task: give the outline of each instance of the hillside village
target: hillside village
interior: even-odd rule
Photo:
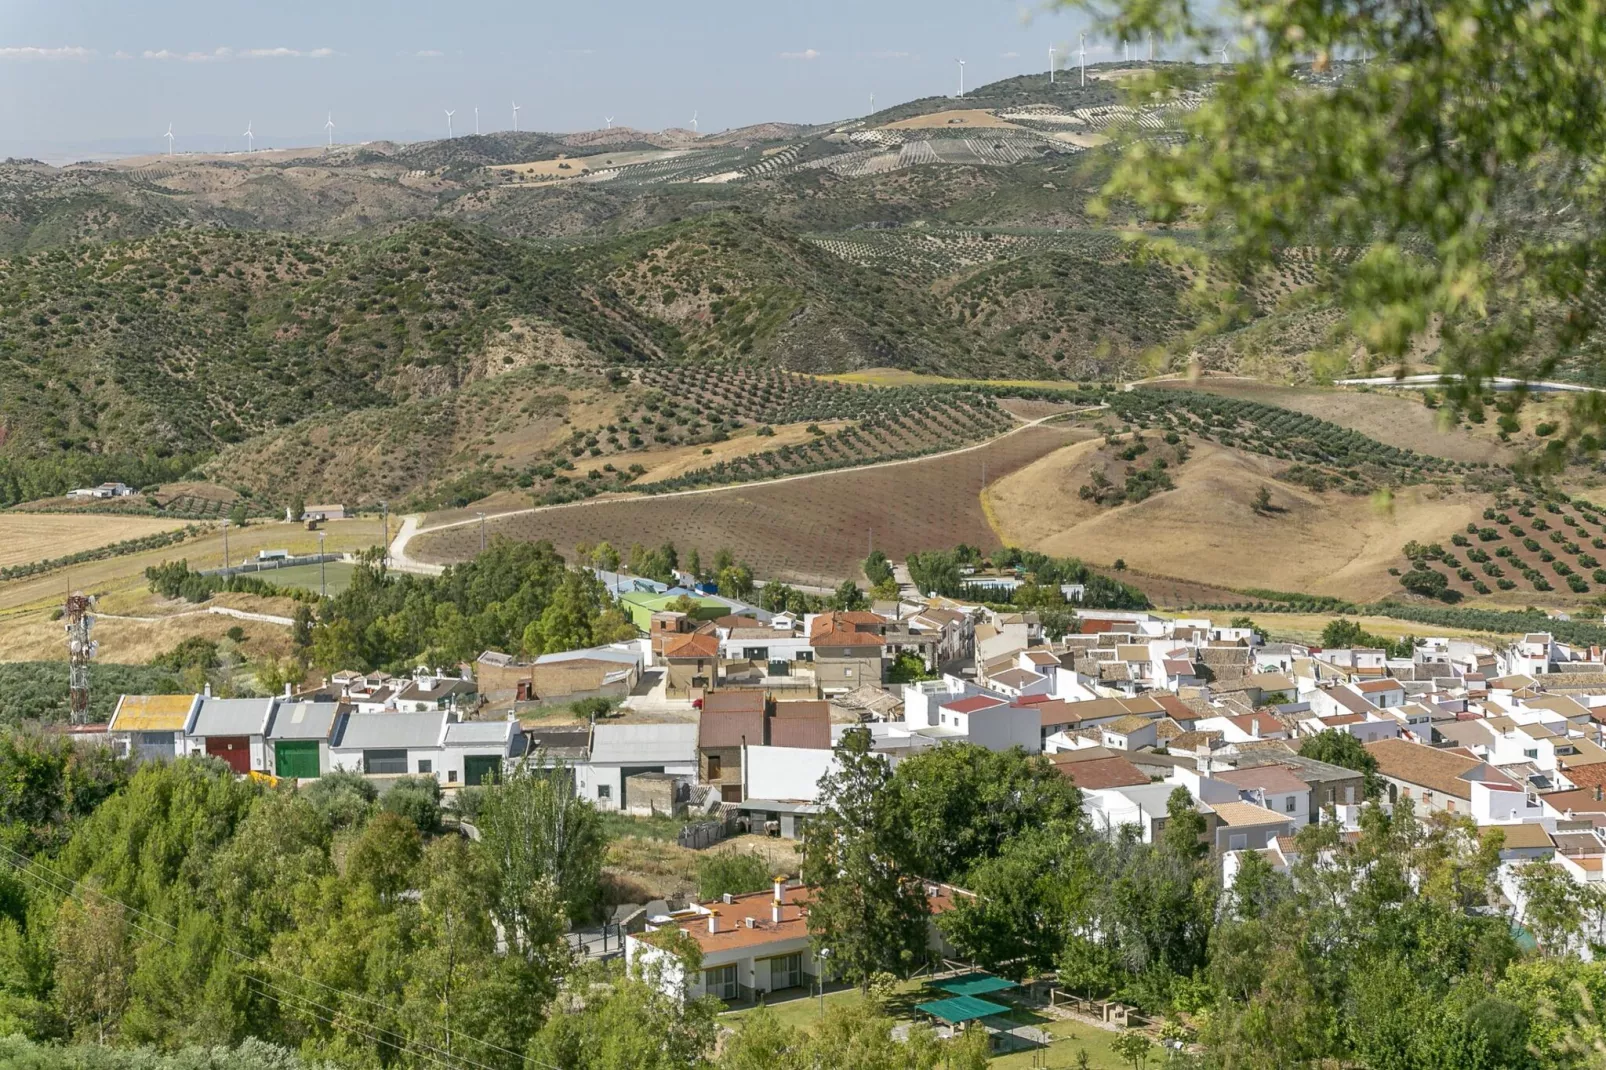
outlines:
[[[1270,643],[1246,621],[1232,627],[1145,612],[1081,609],[1072,632],[1049,640],[1037,615],[957,599],[904,597],[855,611],[775,614],[687,583],[679,588],[616,572],[596,572],[642,633],[634,640],[528,658],[493,650],[449,671],[421,669],[409,677],[341,672],[277,698],[238,699],[201,695],[122,696],[109,723],[76,728],[138,761],[210,754],[242,776],[308,782],[340,770],[383,783],[405,777],[432,777],[447,794],[503,779],[522,765],[566,769],[575,794],[601,810],[699,823],[699,847],[742,832],[801,840],[821,812],[821,781],[838,770],[843,739],[855,732],[891,764],[961,741],[996,752],[1040,754],[1079,789],[1089,821],[1108,838],[1158,843],[1179,790],[1202,818],[1202,840],[1228,891],[1251,853],[1283,874],[1297,861],[1296,833],[1319,822],[1356,835],[1367,802],[1468,819],[1499,853],[1503,908],[1521,923],[1525,868],[1547,866],[1593,894],[1606,870],[1606,662],[1600,649],[1575,647],[1538,632],[1502,647],[1466,639],[1424,638],[1405,651]],[[824,968],[808,941],[807,886],[778,878],[773,892],[712,902],[657,903],[636,911],[626,953],[649,953],[664,926],[693,934],[707,965],[689,990],[734,1002],[816,982]],[[930,886],[933,912],[966,890]]]

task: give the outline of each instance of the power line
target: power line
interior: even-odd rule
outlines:
[[[425,1050],[414,1052],[437,1064],[451,1068],[451,1064],[431,1058],[427,1053],[432,1051],[449,1059],[455,1059],[477,1070],[495,1070],[487,1065],[423,1042],[411,1041],[404,1035],[346,1012],[317,1003],[304,995],[289,990],[289,997],[336,1015],[340,1015],[394,1039],[389,1045],[406,1050],[421,1047]],[[12,858],[11,865],[16,871],[40,881],[51,890],[82,902],[77,883],[43,863],[0,843],[0,852]],[[286,968],[257,959],[223,943],[222,949],[235,958],[254,967],[275,971],[295,980],[388,1012],[394,1009],[372,998],[305,977]],[[549,1070],[563,1069],[485,1040],[443,1026],[443,1032],[449,1037],[469,1040],[491,1050],[506,1054]],[[125,911],[166,927],[176,935],[178,931],[174,924],[117,900],[98,888],[87,886],[93,894]],[[174,939],[131,922],[136,929],[177,948]],[[248,978],[277,991],[288,991],[261,978],[247,974]],[[341,1028],[334,1021],[313,1015],[333,1028]],[[41,870],[55,880],[48,881],[36,870]],[[368,1039],[385,1044],[378,1036],[369,1035]]]

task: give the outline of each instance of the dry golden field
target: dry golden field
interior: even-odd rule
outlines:
[[[62,557],[126,540],[185,527],[185,521],[156,518],[70,514],[40,514],[0,512],[0,567],[8,567]]]
[[[1400,564],[1400,547],[1410,540],[1436,541],[1480,515],[1491,499],[1481,495],[1442,495],[1435,488],[1407,487],[1386,508],[1363,496],[1316,492],[1275,479],[1280,462],[1207,443],[1196,443],[1188,461],[1173,473],[1177,488],[1136,503],[1105,508],[1079,498],[1077,490],[1108,463],[1113,451],[1099,439],[1065,447],[991,485],[986,496],[1001,541],[1107,566],[1120,557],[1136,570],[1229,588],[1252,587],[1333,595],[1361,602],[1400,591],[1388,568]],[[1264,516],[1251,507],[1261,486],[1269,490],[1274,511]]]
[[[1017,125],[981,109],[954,109],[914,117],[888,124],[881,129],[900,130],[946,128],[953,126],[971,128],[1016,129]]]

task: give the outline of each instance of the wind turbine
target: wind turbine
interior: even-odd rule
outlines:
[[[514,132],[518,132],[518,114],[520,110],[520,106],[516,102],[511,102],[513,117],[513,126],[512,128]]]
[[[608,115],[605,119],[606,129],[611,130],[612,123],[614,117]]]
[[[253,122],[248,122],[247,130],[243,133],[248,142],[248,153],[254,151],[254,136],[252,130]]]
[[[1129,63],[1130,61],[1130,44],[1125,40],[1122,41],[1124,53],[1124,62]]]
[[[869,113],[874,115],[875,109],[875,94],[872,92],[869,97]]]
[[[1225,65],[1228,63],[1228,52],[1227,48],[1224,44],[1220,50],[1222,64]]]
[[[1049,70],[1050,78],[1050,85],[1054,84],[1055,78],[1055,59],[1056,51],[1055,47],[1051,45],[1048,49],[1050,64]]]
[[[959,89],[958,98],[963,100],[964,94],[964,70],[966,61],[962,59],[955,59],[959,67]]]
[[[170,123],[165,136],[167,143],[167,154],[172,156],[173,152],[174,135],[172,122]]]
[[[1149,47],[1148,52],[1148,58],[1151,63],[1155,59],[1154,40],[1154,35],[1152,31],[1148,31],[1148,43]]]
[[[452,118],[455,114],[455,110],[444,110],[447,119],[448,131],[448,139],[453,138],[452,129]]]
[[[328,114],[325,126],[328,138],[328,147],[332,149],[332,138],[334,130],[334,124],[332,120],[332,112]]]
[[[1085,87],[1086,56],[1085,39],[1085,31],[1080,36],[1079,57],[1080,55],[1080,86]]]
[[[698,112],[694,109],[694,114],[690,122],[695,135],[698,131]]]
[[[474,111],[475,129],[475,135],[480,136],[479,115],[479,111],[477,106],[472,110]]]

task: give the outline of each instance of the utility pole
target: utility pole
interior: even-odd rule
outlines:
[[[223,536],[224,542],[223,567],[224,577],[226,581],[229,575],[230,561],[230,557],[228,545],[228,531],[230,524],[229,520],[225,519],[222,523]]]
[[[326,581],[326,573],[324,555],[324,532],[318,532],[320,575],[320,598],[327,598]]]
[[[479,519],[480,537],[480,553],[483,554],[486,548],[486,518],[484,512],[477,512],[476,515]]]
[[[388,569],[388,549],[389,545],[388,526],[388,502],[381,501],[383,531],[382,546],[382,565]]]

